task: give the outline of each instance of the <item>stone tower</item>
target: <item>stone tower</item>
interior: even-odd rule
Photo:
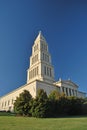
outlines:
[[[46,41],[41,32],[42,31],[40,31],[37,37],[34,42],[34,45],[32,47],[32,54],[30,58],[30,66],[28,70],[27,71],[27,83],[33,82],[34,80],[38,80],[50,83],[53,83],[54,81],[54,69],[51,63],[51,56],[48,50],[48,46]]]

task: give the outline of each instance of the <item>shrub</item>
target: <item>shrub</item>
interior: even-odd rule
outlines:
[[[14,112],[19,115],[25,115],[23,116],[27,115],[30,115],[30,108],[31,110],[30,102],[32,98],[32,97],[29,92],[30,91],[24,90],[24,92],[23,92],[18,96],[20,97],[17,97],[15,102],[14,105]]]

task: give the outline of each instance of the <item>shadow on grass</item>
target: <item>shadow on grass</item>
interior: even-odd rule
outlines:
[[[4,112],[0,112],[0,116],[15,116],[15,114],[10,112],[6,112],[2,111]]]

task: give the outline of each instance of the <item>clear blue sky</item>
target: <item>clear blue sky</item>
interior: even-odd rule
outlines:
[[[69,78],[74,82],[79,85],[79,90],[84,91],[82,92],[87,92],[87,2],[83,0],[29,0],[0,0],[0,96],[1,96],[17,88],[26,83],[27,70],[29,66],[29,58],[31,54],[31,48],[35,39],[38,34],[38,31],[41,30],[43,34],[47,41],[52,58],[52,64],[54,65],[55,73],[55,78],[57,81],[60,77],[64,80],[68,79]]]

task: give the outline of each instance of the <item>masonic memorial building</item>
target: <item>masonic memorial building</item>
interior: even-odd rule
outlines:
[[[35,98],[37,94],[37,90],[40,89],[44,89],[45,92],[46,90],[47,95],[49,95],[51,91],[55,90],[61,93],[63,92],[64,93],[68,96],[73,96],[85,98],[86,94],[82,92],[78,91],[78,85],[77,85],[73,82],[70,80],[63,80],[59,79],[58,81],[55,81],[54,74],[54,68],[52,64],[51,56],[49,52],[48,45],[46,41],[41,32],[40,31],[37,37],[34,42],[33,46],[32,47],[32,53],[30,57],[30,65],[27,71],[27,80],[26,84],[7,94],[1,97],[0,98],[0,111],[9,111],[7,110],[13,111],[14,106],[14,102],[19,95],[21,93],[25,90],[28,90],[32,96],[34,98]]]

